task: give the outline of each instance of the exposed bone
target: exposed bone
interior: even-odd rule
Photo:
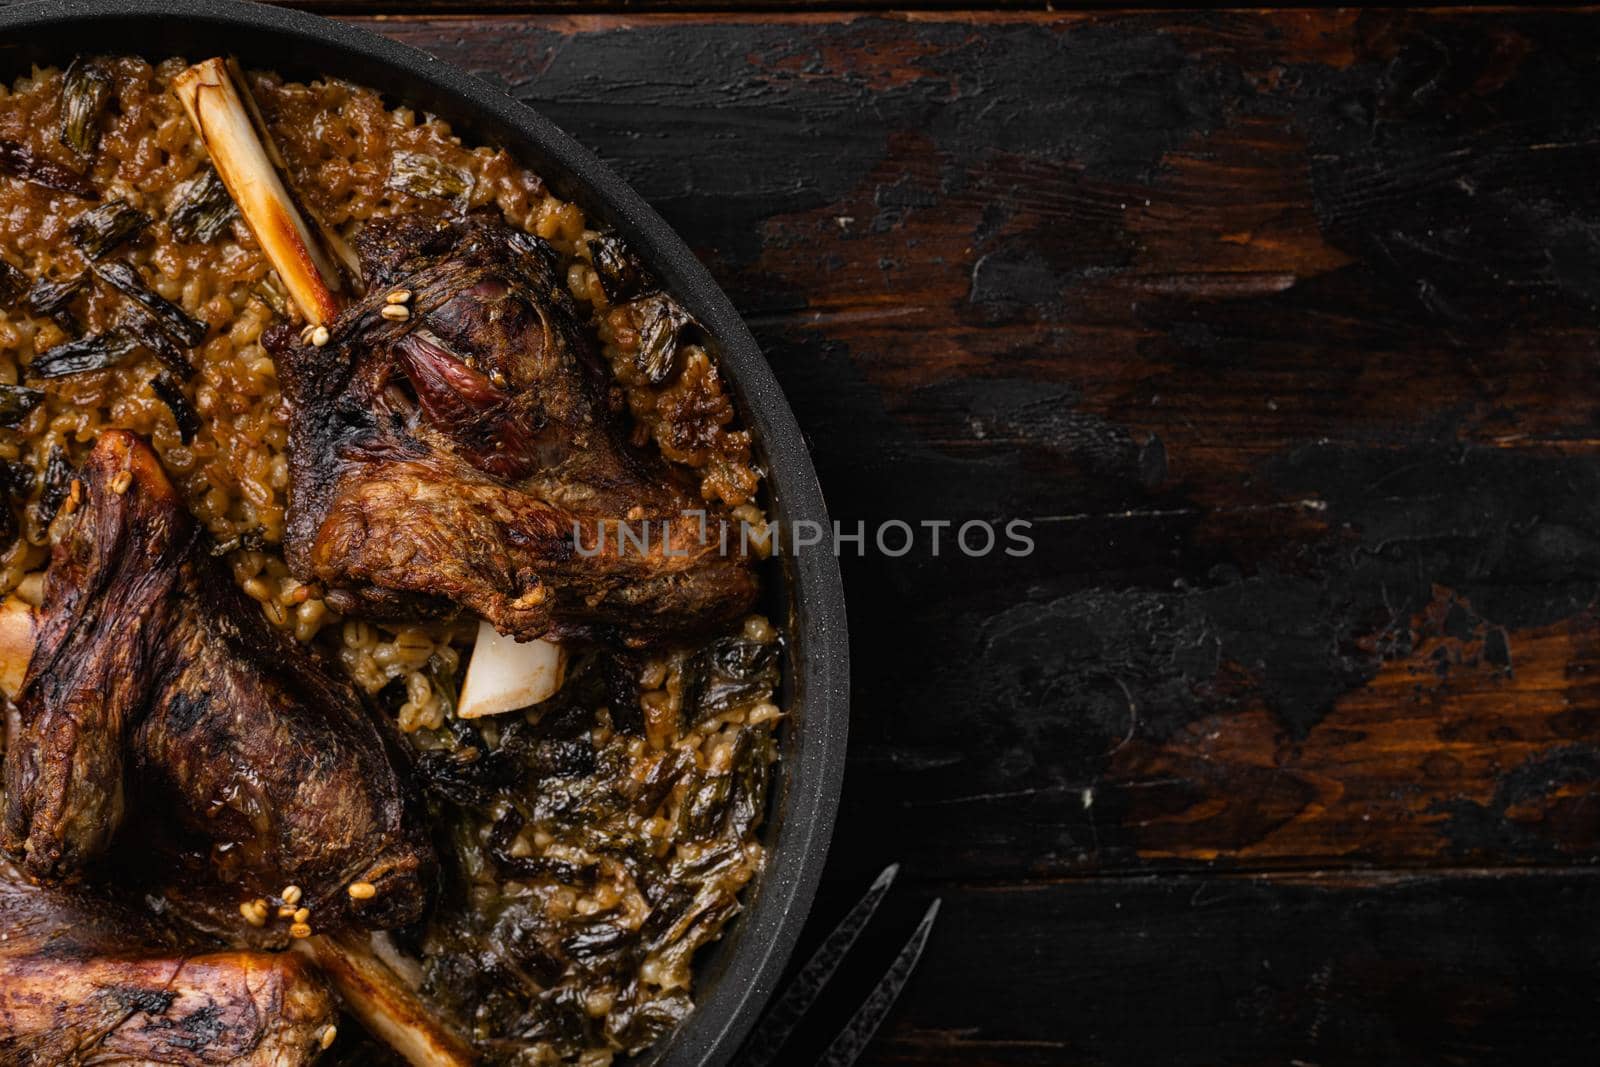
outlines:
[[[277,149],[257,134],[263,124],[251,120],[255,101],[239,93],[228,61],[215,57],[189,68],[176,79],[174,87],[200,134],[227,189],[308,322],[318,326],[332,320],[339,312],[338,276],[318,246],[276,169]],[[457,713],[466,718],[494,714],[538,703],[553,694],[562,684],[565,652],[547,640],[516,644],[484,625],[468,671],[466,689]],[[348,264],[355,259],[339,240],[333,246]],[[485,634],[497,638],[484,647]],[[323,237],[337,238],[323,227]],[[484,680],[475,688],[474,675]]]
[[[258,141],[278,175],[287,172],[287,164],[268,132],[267,124],[242,68],[236,57],[230,56],[225,61],[226,69],[245,107]],[[304,213],[315,227],[322,242],[322,249],[339,260],[348,277],[359,281],[361,274],[359,260],[344,238],[325,223],[317,213],[302,205]]]
[[[295,949],[314,960],[345,1002],[346,1007],[369,1030],[416,1067],[466,1067],[477,1062],[476,1055],[466,1041],[440,1019],[368,948],[348,935],[319,935],[296,943]]]
[[[314,237],[256,133],[247,105],[237,90],[224,59],[213,58],[188,68],[175,79],[173,87],[203,142],[222,181],[302,314],[313,325],[323,325],[337,314],[340,304],[333,293],[340,287],[338,274]]]
[[[417,1067],[468,1067],[477,1060],[469,1044],[439,1019],[372,950],[356,941],[353,935],[324,935],[295,943],[298,950],[317,966],[341,996],[351,1012],[378,1037]],[[0,687],[10,699],[20,688],[35,645],[35,610],[18,596],[10,596],[0,603]]]
[[[457,710],[459,718],[468,719],[499,714],[541,703],[559,691],[564,678],[565,652],[560,646],[545,640],[522,642],[499,633],[486,621],[481,620]]]
[[[318,1059],[321,1039],[338,1018],[338,1004],[314,965],[288,954],[211,948],[178,935],[166,921],[147,912],[137,894],[80,887],[41,888],[25,882],[20,872],[0,858],[0,1062],[8,1065],[229,1064],[238,1067],[301,1067]]]

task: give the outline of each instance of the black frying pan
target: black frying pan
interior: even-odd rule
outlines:
[[[769,475],[770,516],[785,526],[809,519],[831,529],[809,453],[788,404],[754,340],[727,298],[683,242],[643,200],[605,165],[542,116],[502,92],[419,51],[346,25],[299,12],[230,0],[42,0],[0,10],[0,76],[9,82],[34,62],[64,64],[75,52],[136,53],[152,58],[236,54],[248,66],[274,69],[289,77],[334,75],[377,88],[392,99],[445,117],[467,141],[503,146],[540,173],[556,192],[621,233],[706,329]],[[784,705],[792,713],[781,735],[781,767],[765,833],[768,868],[745,897],[747,907],[725,938],[697,961],[696,1012],[646,1061],[663,1065],[716,1064],[730,1061],[775,986],[806,917],[827,851],[842,777],[848,722],[848,650],[845,609],[836,559],[822,550],[779,561],[769,574],[775,617],[788,620]]]

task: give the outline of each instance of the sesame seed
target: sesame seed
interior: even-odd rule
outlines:
[[[117,495],[123,495],[131,485],[133,478],[131,471],[124,470],[117,473],[114,477],[111,483],[111,489]]]
[[[412,295],[411,291],[404,289],[397,289],[388,293],[385,298],[386,303],[390,305],[395,305],[404,304],[411,300]]]
[[[265,925],[267,918],[266,909],[260,901],[250,901],[240,904],[239,909],[240,913],[247,923],[254,927],[261,927]]]
[[[319,348],[325,346],[330,340],[330,333],[326,326],[318,325],[311,330],[310,339],[310,343],[314,346]]]
[[[356,900],[365,900],[372,899],[376,894],[376,887],[370,883],[362,881],[353,883],[348,888],[349,897]]]
[[[285,904],[278,907],[277,912],[277,917],[281,919],[289,919],[293,917],[296,910],[293,906]]]
[[[82,499],[82,484],[80,479],[74,477],[70,484],[69,494],[64,506],[65,513],[69,515],[76,511]]]
[[[303,892],[301,888],[296,885],[289,885],[282,890],[281,897],[286,905],[297,905],[302,898]]]
[[[308,924],[298,922],[291,925],[289,932],[291,936],[296,939],[304,939],[310,937],[312,933],[312,929]]]
[[[324,1028],[319,1039],[320,1047],[324,1050],[329,1049],[336,1040],[338,1032],[336,1026],[330,1024]]]
[[[308,922],[310,915],[310,909],[303,907],[293,911],[292,916],[293,922],[303,924]]]
[[[410,316],[410,310],[402,304],[386,304],[380,311],[381,316],[388,320],[397,322],[407,320]]]

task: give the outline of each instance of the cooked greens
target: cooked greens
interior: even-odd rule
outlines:
[[[41,187],[91,200],[99,198],[96,189],[84,176],[47,160],[38,158],[27,148],[14,142],[0,141],[0,171]]]
[[[78,325],[71,309],[71,301],[83,288],[87,281],[86,275],[81,274],[64,280],[39,279],[30,289],[25,300],[26,309],[36,315],[51,318],[70,332],[78,332]]]
[[[711,643],[694,656],[686,670],[683,705],[686,724],[692,726],[739,705],[760,699],[778,685],[780,675],[777,645],[751,641],[741,637],[725,637]]]
[[[31,488],[33,479],[31,468],[20,462],[0,462],[0,544],[8,545],[15,541],[20,531],[17,520],[16,507],[24,501]]]
[[[606,1044],[636,1051],[665,1035],[691,1008],[677,984],[697,949],[716,938],[739,909],[738,889],[750,875],[748,844],[766,806],[775,747],[771,723],[730,725],[701,744],[725,749],[702,770],[693,750],[673,746],[640,754],[642,728],[625,710],[638,706],[640,660],[625,652],[601,649],[575,659],[564,687],[534,719],[515,718],[491,742],[471,723],[448,720],[419,764],[446,822],[454,825],[463,879],[450,899],[476,898],[472,906],[446,909],[420,942],[425,995],[456,1016],[519,1043],[543,1044],[554,1059]],[[687,721],[691,687],[696,708],[737,713],[743,705],[770,699],[778,648],[740,636],[678,659]],[[549,902],[562,896],[586,903],[566,910]],[[607,997],[605,1013],[588,1010],[593,996]],[[666,822],[656,838],[639,828]],[[620,883],[637,895],[615,894]]]
[[[172,234],[181,240],[209,243],[225,232],[233,220],[238,217],[238,211],[224,184],[213,168],[207,167],[178,187],[170,206],[167,218]]]
[[[74,219],[69,228],[73,240],[90,260],[99,259],[136,238],[151,224],[152,218],[121,200],[104,203],[84,212]]]
[[[121,363],[138,347],[136,341],[114,329],[101,333],[90,334],[54,346],[36,355],[26,369],[26,375],[33,379],[51,379],[106,369]]]
[[[62,501],[66,501],[72,482],[72,463],[60,445],[50,445],[50,455],[45,460],[45,476],[38,487],[38,513],[45,523],[49,523]]]
[[[623,239],[613,233],[596,234],[588,243],[592,265],[598,277],[607,300],[613,303],[620,303],[655,288],[654,280],[639,258],[635,255]]]
[[[640,336],[639,347],[634,359],[636,366],[652,385],[662,385],[671,378],[675,369],[680,332],[694,321],[677,301],[665,293],[658,293],[636,301]]]
[[[151,389],[171,411],[182,442],[186,445],[192,443],[201,426],[200,419],[176,380],[167,371],[160,371],[150,381]]]
[[[421,198],[464,204],[472,186],[471,176],[447,165],[432,156],[417,152],[397,151],[393,157],[386,187]]]
[[[206,326],[191,317],[179,307],[154,292],[132,266],[123,262],[94,263],[91,268],[98,278],[135,302],[152,315],[174,339],[189,347],[195,347],[205,338]]]
[[[189,356],[179,348],[150,313],[140,305],[129,303],[126,312],[118,319],[117,328],[151,352],[166,367],[175,375],[185,380],[193,376],[195,368]]]
[[[288,297],[276,272],[270,272],[252,288],[252,292],[279,316],[288,317],[292,311],[292,306]]]
[[[0,426],[11,427],[17,426],[40,404],[44,397],[43,391],[19,385],[0,384]]]
[[[111,97],[113,82],[110,72],[93,60],[77,57],[69,66],[64,76],[61,101],[61,142],[81,158],[91,158],[98,138],[100,122]]]
[[[27,275],[8,261],[0,257],[0,306],[14,306],[17,302],[31,287],[31,283]]]

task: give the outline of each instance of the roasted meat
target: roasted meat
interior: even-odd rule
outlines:
[[[11,1067],[72,1067],[91,1064],[238,1065],[245,1067],[297,1067],[315,1060],[322,1038],[337,1017],[336,1005],[320,977],[296,955],[255,951],[207,951],[171,927],[119,903],[71,889],[46,890],[0,879],[0,1060]]]
[[[339,609],[380,614],[466,608],[517,639],[616,636],[637,642],[709,629],[750,609],[758,587],[736,529],[723,545],[718,519],[663,462],[630,446],[624,437],[621,399],[578,321],[549,245],[493,218],[474,216],[461,220],[399,216],[369,223],[356,242],[370,294],[338,316],[321,348],[281,326],[267,337],[292,411],[290,504],[286,556],[297,576],[322,582]]]
[[[270,626],[213,555],[148,446],[127,432],[103,433],[63,505],[32,654],[17,700],[18,724],[5,756],[6,789],[0,843],[38,880],[73,877],[106,852],[123,826],[120,871],[148,867],[197,924],[214,929],[238,928],[240,900],[273,896],[290,884],[298,886],[319,927],[400,925],[419,918],[427,904],[436,864],[407,757],[387,721],[366,705],[349,683]],[[348,887],[369,882],[377,892],[356,900]]]

